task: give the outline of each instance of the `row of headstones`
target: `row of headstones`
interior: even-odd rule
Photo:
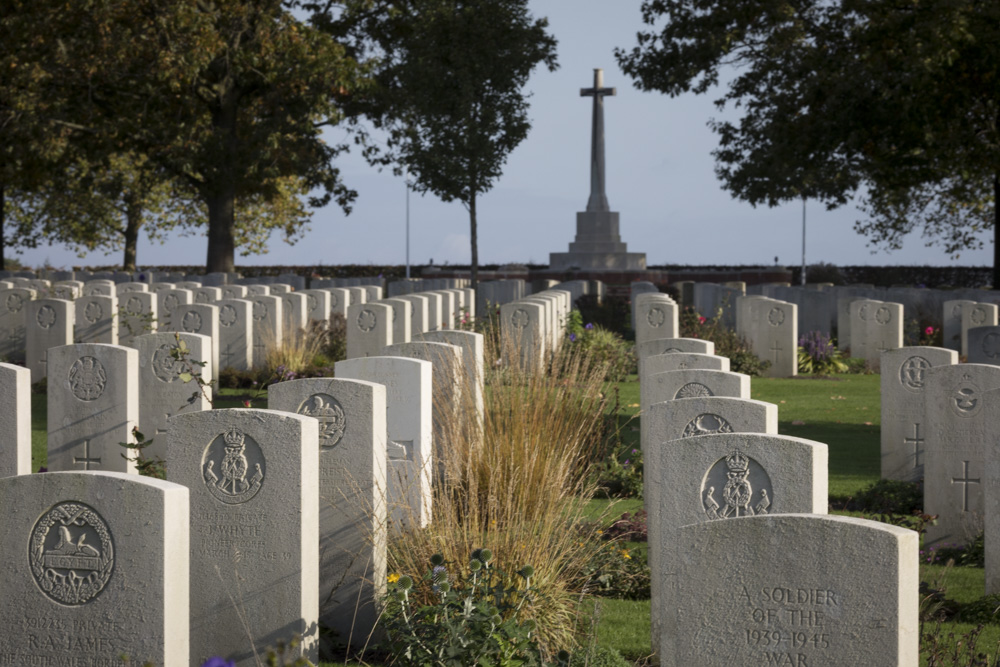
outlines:
[[[216,368],[230,367],[240,370],[263,365],[268,341],[280,342],[311,322],[326,322],[334,313],[346,316],[348,304],[381,298],[381,288],[375,286],[294,291],[285,285],[202,287],[195,283],[164,284],[122,283],[117,285],[107,281],[96,281],[86,284],[56,284],[58,298],[36,299],[35,291],[22,288],[0,289],[0,330],[5,334],[0,345],[0,354],[9,359],[25,358],[38,379],[45,376],[45,356],[47,348],[77,342],[97,342],[111,344],[127,344],[132,337],[146,330],[173,330],[210,335],[216,348]]]
[[[285,273],[275,276],[245,276],[234,272],[216,272],[205,274],[187,274],[182,272],[150,271],[127,272],[123,271],[93,271],[79,269],[71,271],[60,270],[26,271],[0,271],[0,280],[20,281],[25,280],[44,279],[51,282],[74,281],[109,280],[116,283],[143,282],[145,283],[193,281],[205,286],[212,286],[264,284],[288,284],[297,289],[329,287],[377,286],[384,288],[384,280],[380,277],[321,278],[315,277],[309,280],[304,276],[292,273]]]
[[[641,445],[652,587],[651,616],[652,643],[662,665],[791,664],[912,664],[917,660],[918,539],[915,533],[872,522],[828,516],[828,448],[823,443],[777,435],[777,405],[750,399],[750,376],[729,372],[729,359],[715,355],[712,342],[687,338],[653,339],[636,344],[640,363]],[[660,295],[633,300],[639,323],[651,307],[670,308]],[[877,627],[865,615],[844,614],[845,609],[876,608]],[[758,306],[764,318],[776,305],[749,299],[742,307]],[[832,540],[848,540],[853,548],[826,549]],[[893,557],[885,561],[880,550],[891,546]],[[867,565],[877,555],[878,565]]]
[[[22,619],[47,617],[55,600],[57,621],[86,631],[100,620],[109,624],[99,646],[163,664],[188,664],[184,636],[191,627],[191,665],[220,654],[251,665],[253,651],[293,633],[304,634],[303,651],[315,661],[316,615],[344,639],[367,637],[375,621],[377,596],[384,592],[386,519],[425,526],[429,520],[435,408],[456,402],[432,400],[432,387],[444,368],[441,363],[392,356],[347,360],[336,364],[337,377],[283,382],[269,387],[268,407],[297,415],[258,410],[203,411],[206,403],[188,404],[180,377],[184,367],[163,361],[169,341],[163,333],[139,337],[138,350],[98,344],[68,346],[51,350],[49,394],[49,469],[134,472],[119,452],[148,402],[160,401],[153,409],[185,405],[156,436],[165,437],[168,478],[191,489],[190,588],[182,584],[188,570],[186,496],[161,484],[128,492],[134,477],[102,482],[93,477],[41,486],[72,497],[39,499],[26,514],[43,507],[64,507],[63,514],[47,513],[30,569],[45,594],[30,598],[37,607],[18,611]],[[0,446],[0,474],[25,475],[30,453],[30,401],[27,369],[4,364],[0,371],[6,414],[17,415],[16,446]],[[130,631],[111,610],[133,615],[140,605],[164,627],[170,640]],[[66,656],[65,645],[48,639],[31,644],[30,658]],[[156,563],[140,587],[128,584],[135,561]],[[205,337],[183,335],[195,361],[205,359]],[[173,384],[182,391],[152,399],[146,388]],[[99,584],[72,604],[61,598],[78,594],[81,580]],[[116,566],[123,571],[115,591],[100,595]],[[458,349],[447,370],[466,369]],[[14,641],[0,651],[23,651],[25,642]],[[108,506],[139,507],[134,517]],[[131,549],[141,532],[142,555]],[[3,468],[13,451],[16,460],[8,471]],[[35,481],[17,491],[20,500]],[[116,557],[128,560],[129,567],[114,564]],[[190,621],[184,611],[190,589]],[[448,332],[481,339],[479,333]],[[19,621],[24,631],[40,629]],[[118,490],[109,498],[108,483]]]
[[[473,321],[471,306],[475,300],[474,292],[469,288],[431,291],[353,304],[347,310],[346,346],[347,358],[351,358],[380,355],[387,346],[397,343],[405,343],[418,338],[429,332],[460,329],[464,327],[471,328]]]
[[[995,427],[1000,419],[1000,368],[994,365],[959,362],[957,351],[931,347],[907,347],[882,354],[881,474],[883,478],[907,481],[923,480],[924,514],[937,515],[937,521],[926,528],[925,549],[948,544],[966,545],[983,533],[985,540],[986,594],[1000,593],[1000,457]]]
[[[556,288],[545,290],[500,306],[501,360],[507,366],[516,365],[525,369],[540,368],[558,349],[565,336],[566,324],[574,305],[571,291]]]
[[[935,321],[943,312],[944,347],[957,350],[964,356],[969,354],[964,333],[970,327],[996,326],[995,314],[1000,298],[995,291],[975,289],[945,290],[900,287],[876,288],[871,285],[835,286],[823,283],[795,287],[783,282],[748,286],[740,282],[717,284],[682,282],[672,284],[681,295],[681,306],[691,305],[702,315],[711,316],[721,307],[726,322],[735,322],[736,315],[732,308],[739,296],[760,295],[796,304],[798,308],[798,327],[800,332],[818,331],[828,336],[837,329],[840,348],[852,347],[851,334],[858,327],[851,315],[850,305],[853,301],[866,300],[901,304],[900,321]],[[633,301],[636,290],[651,290],[652,284],[644,283],[633,287]]]

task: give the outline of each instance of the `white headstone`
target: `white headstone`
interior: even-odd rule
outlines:
[[[386,386],[387,426],[387,480],[389,517],[396,525],[424,527],[430,523],[432,512],[431,486],[433,453],[432,386],[432,364],[426,361],[399,357],[378,356],[339,361],[334,365],[337,377],[371,381]]]
[[[977,364],[958,364],[932,367],[925,371],[924,410],[928,425],[925,446],[924,469],[924,512],[938,516],[938,521],[926,529],[924,540],[925,547],[946,543],[965,545],[983,530],[984,505],[983,500],[984,470],[986,450],[995,444],[995,424],[989,420],[990,413],[987,402],[989,390],[1000,389],[1000,367]]]
[[[139,419],[138,358],[136,350],[121,346],[97,344],[79,344],[52,348],[48,351],[49,375],[47,386],[48,404],[48,470],[135,472],[135,463],[122,457],[127,452],[134,456],[134,450],[127,450],[119,443],[134,443],[132,431]]]
[[[31,433],[31,390],[30,371],[26,368],[5,363],[0,363],[0,477],[31,474],[32,470]]]
[[[96,296],[84,296],[77,298],[74,302],[76,328],[75,333],[75,342],[82,343],[91,343],[118,344],[118,329],[117,302],[116,297]]]
[[[142,452],[144,458],[165,460],[167,453],[167,420],[175,414],[212,409],[212,388],[210,384],[202,387],[192,378],[186,382],[182,374],[197,375],[207,384],[215,378],[212,362],[212,339],[204,335],[182,332],[161,332],[134,337],[129,345],[138,351],[139,383],[139,407],[138,428],[147,441],[153,440]],[[186,350],[183,354],[174,350]]]
[[[957,351],[934,347],[906,347],[881,353],[881,476],[885,479],[908,481],[918,481],[924,477],[924,457],[928,423],[924,397],[928,371],[931,367],[958,364],[958,355]]]
[[[849,517],[800,514],[780,514],[698,523],[678,529],[675,547],[668,555],[672,575],[666,582],[678,603],[669,618],[676,640],[669,652],[676,664],[709,667],[737,665],[792,665],[798,667],[838,667],[848,665],[888,665],[906,667],[919,664],[919,534],[896,526]]]
[[[57,299],[38,299],[25,304],[26,363],[32,374],[32,381],[36,382],[47,376],[48,358],[48,350],[53,347],[72,344],[75,319],[74,302]]]
[[[124,293],[118,302],[120,315],[119,322],[119,343],[126,346],[133,336],[156,332],[158,328],[158,319],[157,301],[159,296],[155,294],[142,292]]]
[[[283,341],[283,302],[279,296],[263,295],[255,295],[250,300],[252,304],[251,315],[253,322],[252,338],[253,348],[252,359],[254,368],[262,368],[266,366],[267,350],[282,345]]]
[[[186,333],[202,335],[209,338],[210,349],[210,356],[205,360],[210,362],[213,377],[217,377],[213,369],[219,368],[220,350],[220,307],[214,304],[200,303],[178,306],[171,314],[172,330]]]
[[[379,303],[362,303],[349,306],[347,317],[346,348],[347,358],[352,358],[372,356],[380,356],[385,348],[393,343],[392,332],[392,307]]]
[[[235,661],[239,667],[254,665],[266,646],[298,634],[303,638],[296,653],[316,663],[318,638],[319,533],[318,422],[312,418],[283,412],[253,409],[226,409],[176,415],[168,423],[167,478],[190,488],[191,517],[190,606],[191,644],[190,665],[200,665],[213,655]]]
[[[18,476],[0,480],[0,505],[5,509],[0,524],[0,560],[3,564],[3,596],[6,603],[0,606],[0,665],[124,665],[121,656],[129,656],[129,664],[153,664],[165,667],[189,666],[189,496],[187,488],[164,481],[125,474],[73,472]]]
[[[381,597],[385,595],[386,567],[386,389],[383,385],[352,379],[312,378],[275,383],[268,388],[268,408],[315,417],[319,422],[320,540],[320,575],[319,602],[321,623],[337,632],[343,643],[353,636],[356,643],[363,644],[376,625]]]
[[[964,302],[961,307],[961,354],[967,357],[971,354],[968,342],[968,332],[970,328],[996,326],[998,322],[998,307],[994,304],[971,302]]]
[[[229,368],[242,371],[249,370],[253,363],[253,336],[252,319],[253,305],[251,301],[240,299],[223,299],[217,305],[219,309],[219,359],[220,369]]]
[[[34,290],[19,288],[11,288],[0,292],[0,357],[9,360],[21,360],[25,358],[26,343],[25,334],[25,320],[27,313],[26,305],[36,296]]]
[[[694,437],[677,446],[662,446],[649,453],[656,460],[654,468],[668,472],[665,476],[647,481],[645,489],[655,486],[659,501],[654,514],[647,514],[647,522],[656,521],[658,542],[649,544],[650,549],[662,553],[670,553],[678,528],[690,524],[780,513],[803,513],[826,514],[828,505],[828,447],[823,443],[785,436],[751,433],[729,433]],[[663,630],[655,639],[661,665],[674,665],[672,650],[677,637],[672,632],[671,612],[681,601],[672,598],[672,587],[658,587],[664,598],[656,601],[659,616],[665,620]]]

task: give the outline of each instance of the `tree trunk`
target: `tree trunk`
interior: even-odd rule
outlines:
[[[475,293],[478,287],[478,246],[477,223],[476,198],[475,190],[473,191],[469,203],[470,225],[471,255],[471,287]]]
[[[208,246],[206,266],[206,273],[234,271],[235,242],[234,237],[235,219],[234,219],[236,184],[236,158],[238,139],[236,131],[238,98],[235,92],[230,91],[221,101],[219,108],[213,111],[213,132],[221,137],[223,149],[218,167],[205,187],[205,198],[208,211]]]
[[[137,242],[143,221],[143,208],[129,192],[126,208],[126,227],[124,233],[124,243],[123,272],[136,272],[137,248]]]
[[[994,290],[1000,289],[1000,174],[995,174],[993,180],[994,202],[994,249],[993,272],[993,279],[992,284]]]

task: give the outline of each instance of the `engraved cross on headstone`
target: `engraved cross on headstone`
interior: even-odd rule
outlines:
[[[914,462],[913,467],[916,468],[921,465],[920,458],[923,452],[921,445],[926,441],[920,435],[920,423],[914,423],[914,435],[912,438],[908,437],[904,438],[904,444],[912,444],[914,452]]]
[[[597,67],[594,71],[594,87],[588,89],[582,88],[579,95],[593,97],[591,168],[591,190],[586,211],[610,211],[605,191],[605,159],[604,136],[603,96],[616,96],[616,88],[603,88],[603,70]]]
[[[968,507],[969,493],[969,484],[980,484],[981,480],[978,478],[969,478],[968,469],[970,462],[967,460],[963,462],[963,472],[964,478],[952,478],[951,481],[952,484],[958,483],[963,485],[963,512],[969,511]]]
[[[74,457],[74,463],[77,464],[83,463],[85,470],[91,470],[91,463],[100,466],[101,464],[101,457],[92,457],[89,451],[90,443],[89,439],[83,441],[84,453],[84,458]]]
[[[222,368],[233,367],[233,363],[232,362],[235,355],[232,349],[232,342],[227,342],[224,352],[222,353],[224,358],[222,364]]]
[[[776,365],[778,362],[778,353],[782,351],[777,341],[774,341],[772,346],[770,349],[773,353],[773,363]]]

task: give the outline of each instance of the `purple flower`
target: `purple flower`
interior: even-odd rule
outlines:
[[[591,323],[587,323],[585,327],[585,329],[589,330],[593,329],[593,324]]]
[[[627,466],[630,464],[630,460],[628,459],[626,459],[623,464],[623,466]]]
[[[576,335],[572,333],[571,332],[570,337],[571,342],[575,342],[576,340]]]
[[[231,660],[226,660],[220,657],[212,657],[203,663],[201,667],[235,667],[235,662]]]

